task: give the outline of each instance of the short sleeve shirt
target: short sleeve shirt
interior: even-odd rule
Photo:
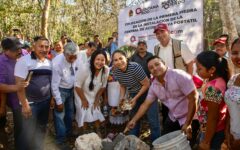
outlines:
[[[0,84],[15,85],[14,69],[16,62],[16,60],[11,59],[6,56],[5,54],[1,54],[0,57]],[[16,92],[11,92],[13,93],[6,93],[7,99],[7,105],[13,109],[16,109],[20,107],[18,97]]]
[[[33,75],[27,88],[26,89],[26,96],[29,102],[40,102],[49,99],[51,96],[51,87],[52,67],[52,63],[47,59],[46,59],[43,61],[38,60],[33,52],[32,54],[29,54],[20,58],[17,62],[15,68],[14,75],[21,78],[26,79],[27,76],[30,71],[34,72],[33,73]]]
[[[168,115],[171,120],[174,121],[178,121],[180,125],[184,124],[187,118],[188,108],[188,101],[187,97],[194,89],[195,91],[195,86],[190,75],[185,72],[185,71],[177,69],[171,69],[169,68],[166,73],[164,78],[165,82],[165,85],[163,85],[155,78],[152,83],[148,92],[147,99],[148,100],[153,101],[157,99],[158,98],[164,105],[168,107],[169,111]]]
[[[199,108],[198,111],[198,116],[200,123],[205,124],[207,123],[207,119],[208,107],[206,102],[208,101],[213,102],[219,105],[219,115],[216,131],[219,131],[224,130],[225,126],[225,121],[226,117],[227,107],[224,101],[224,96],[226,88],[226,83],[222,78],[218,78],[211,81],[205,83],[202,88],[203,98],[200,102]]]
[[[140,82],[144,80],[147,77],[144,71],[140,65],[134,62],[129,62],[127,68],[125,72],[124,72],[117,68],[118,69],[114,69],[113,73],[117,80],[121,85],[125,86],[127,90],[130,94],[134,94],[139,92],[142,86],[142,84]]]

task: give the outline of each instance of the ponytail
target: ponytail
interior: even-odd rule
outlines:
[[[225,81],[227,83],[230,77],[230,70],[228,65],[228,61],[224,58],[221,58],[216,52],[212,51],[203,51],[196,58],[199,63],[207,69],[211,69],[209,68],[214,67],[216,68],[216,72],[215,73],[217,76],[222,77]]]
[[[219,57],[218,59],[218,63],[216,67],[216,74],[224,79],[226,83],[229,81],[231,74],[230,76],[230,71],[228,63],[228,61],[224,58]]]

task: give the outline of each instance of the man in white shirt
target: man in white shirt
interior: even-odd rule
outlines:
[[[92,53],[96,50],[97,50],[97,45],[93,42],[89,42],[88,45],[87,49],[79,52],[78,55],[78,61],[77,59],[78,63],[83,64],[88,63],[91,57]]]
[[[56,133],[56,143],[57,143],[59,147],[65,147],[66,150],[66,137],[71,135],[72,131],[72,124],[74,113],[74,105],[73,101],[74,97],[74,92],[73,85],[74,87],[75,74],[78,69],[79,66],[76,65],[77,54],[79,50],[77,45],[72,42],[65,44],[63,54],[60,54],[54,58],[52,62],[53,66],[53,72],[51,85],[52,93],[56,103],[56,106],[54,110],[54,121]]]
[[[50,48],[50,44],[49,40],[42,36],[38,36],[34,38],[33,52],[24,56],[19,58],[15,66],[14,75],[16,79],[16,83],[18,84],[25,81],[29,81],[29,85],[25,88],[19,89],[17,92],[18,98],[21,103],[22,107],[23,121],[22,120],[23,126],[22,133],[24,137],[22,143],[21,149],[28,150],[40,150],[44,149],[44,139],[46,132],[48,120],[49,110],[49,105],[51,97],[51,89],[52,67],[52,63],[47,58]]]
[[[155,27],[154,32],[159,43],[154,47],[154,51],[155,55],[159,56],[165,63],[169,68],[176,69],[181,69],[186,71],[190,74],[192,75],[193,71],[193,63],[195,58],[193,54],[190,50],[187,45],[182,42],[182,41],[174,39],[171,38],[169,29],[166,23],[160,23]]]

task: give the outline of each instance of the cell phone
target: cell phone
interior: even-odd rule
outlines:
[[[30,71],[27,76],[25,80],[27,82],[29,82],[31,80],[33,73],[33,71]]]

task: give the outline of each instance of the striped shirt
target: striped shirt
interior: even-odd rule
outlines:
[[[129,62],[127,68],[125,72],[124,72],[117,68],[118,69],[114,69],[113,73],[117,80],[120,84],[126,87],[127,91],[131,94],[138,93],[140,90],[142,86],[142,84],[140,82],[144,80],[147,77],[144,71],[140,65],[134,62]]]

